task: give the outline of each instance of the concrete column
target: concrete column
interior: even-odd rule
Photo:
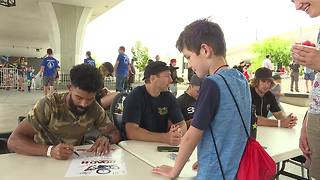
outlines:
[[[88,23],[92,13],[92,9],[84,7],[55,3],[47,2],[41,2],[39,6],[44,8],[43,13],[47,14],[51,28],[52,28],[49,36],[51,45],[54,50],[54,56],[60,59],[61,73],[69,73],[69,70],[76,64],[82,63],[82,60],[80,60],[82,44],[85,30],[87,23]]]

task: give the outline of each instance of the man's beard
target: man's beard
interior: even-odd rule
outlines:
[[[86,113],[88,109],[88,107],[76,106],[73,101],[72,98],[72,97],[70,94],[69,103],[70,111],[77,116],[78,116],[82,115]]]

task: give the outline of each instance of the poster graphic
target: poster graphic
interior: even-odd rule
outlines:
[[[114,146],[111,147],[111,151],[108,155],[100,156],[95,156],[94,153],[83,151],[83,149],[79,149],[75,148],[75,150],[79,153],[79,157],[74,156],[74,157],[71,162],[68,170],[66,173],[65,177],[69,177],[90,176],[97,176],[120,175],[125,175],[127,174],[127,170],[123,159],[122,149],[118,147]]]

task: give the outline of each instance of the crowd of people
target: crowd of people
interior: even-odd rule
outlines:
[[[11,151],[25,155],[46,156],[58,159],[69,159],[73,153],[74,146],[82,144],[84,135],[91,127],[96,127],[101,134],[87,151],[100,155],[110,152],[110,143],[116,143],[122,140],[119,134],[124,133],[124,139],[158,142],[174,145],[179,145],[179,151],[174,166],[161,165],[153,168],[153,172],[174,179],[178,176],[185,164],[196,147],[198,154],[197,161],[194,166],[198,179],[235,179],[238,169],[247,141],[247,137],[244,128],[251,129],[251,116],[256,116],[258,125],[282,128],[293,128],[297,123],[297,117],[291,113],[285,113],[279,102],[279,97],[284,96],[281,92],[281,78],[278,74],[273,76],[270,68],[271,56],[267,55],[262,67],[257,69],[249,83],[245,71],[251,65],[243,61],[237,68],[230,68],[226,59],[226,45],[223,31],[218,24],[205,19],[199,19],[186,26],[180,34],[176,44],[177,49],[184,55],[195,74],[190,76],[189,85],[185,93],[176,99],[174,80],[172,76],[176,61],[171,59],[169,66],[161,61],[150,61],[144,71],[144,84],[133,89],[126,97],[122,116],[123,128],[117,129],[110,121],[105,109],[108,105],[103,99],[109,96],[111,100],[113,95],[108,89],[103,87],[103,77],[113,74],[116,76],[116,93],[124,90],[125,82],[128,76],[132,72],[129,60],[122,45],[119,49],[119,55],[114,66],[109,63],[105,63],[97,69],[89,51],[83,64],[74,66],[70,71],[70,82],[67,93],[51,93],[52,81],[59,63],[52,56],[52,51],[48,50],[48,55],[43,61],[41,70],[43,74],[47,95],[38,101],[25,120],[19,124],[8,140],[8,146]],[[320,148],[319,88],[320,78],[317,74],[311,90],[311,103],[301,130],[300,147],[304,155],[310,163],[310,175],[319,180],[320,157],[319,146]],[[293,59],[292,69],[296,69],[300,65],[318,71],[320,70],[320,49],[299,44],[294,44],[291,51]],[[295,0],[296,9],[306,11],[311,17],[320,16],[319,1]],[[252,114],[253,107],[257,114]],[[169,92],[169,86],[173,93]],[[292,77],[296,76],[294,71]],[[295,90],[299,90],[296,85]]]

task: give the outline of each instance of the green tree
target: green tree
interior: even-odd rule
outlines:
[[[136,64],[135,66],[140,72],[144,70],[148,62],[149,58],[148,49],[147,47],[143,47],[141,42],[139,41],[137,41],[134,47],[132,47],[131,51],[133,55],[133,58],[131,59],[135,60]]]
[[[290,50],[292,42],[289,40],[278,37],[273,37],[265,40],[264,41],[253,44],[251,50],[256,56],[257,57],[252,60],[252,65],[250,68],[251,71],[255,71],[257,69],[261,67],[263,61],[268,54],[271,55],[271,59],[272,63],[276,65],[279,64],[286,66],[288,66],[291,60]]]

